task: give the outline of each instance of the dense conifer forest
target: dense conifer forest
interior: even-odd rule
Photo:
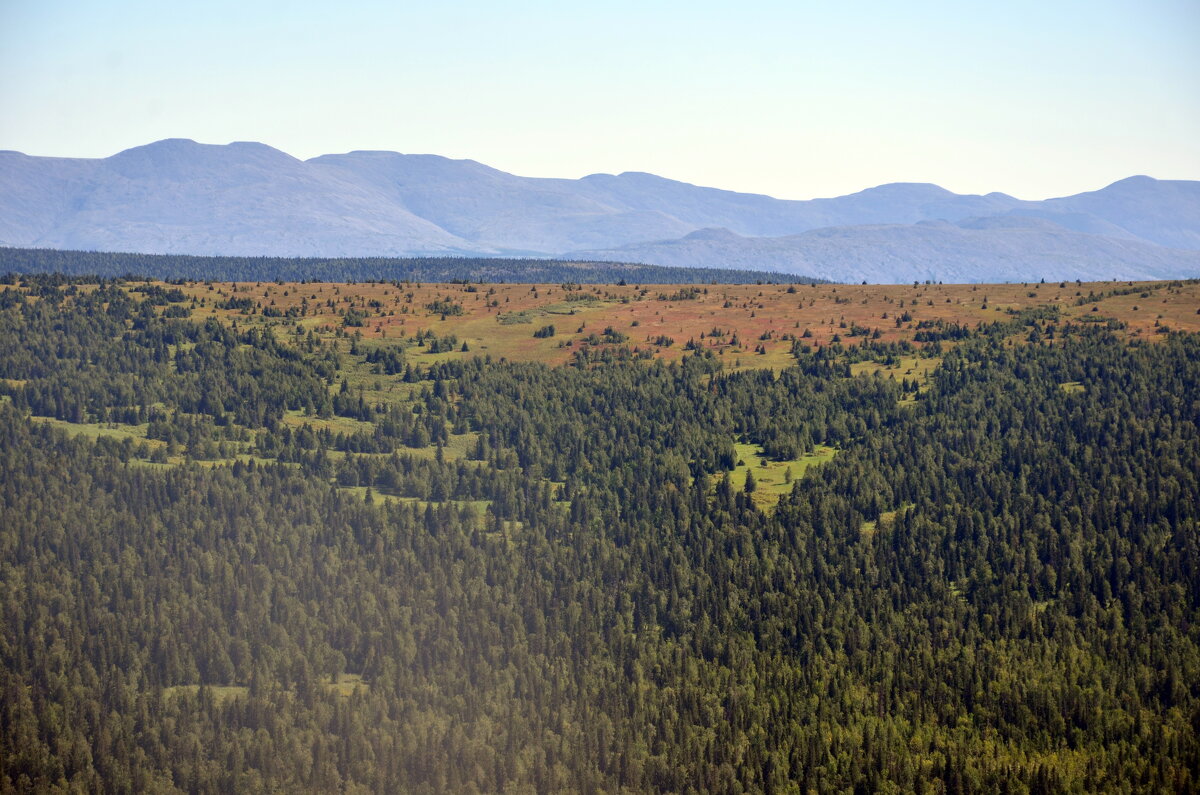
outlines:
[[[623,279],[631,283],[670,284],[714,283],[729,284],[777,283],[798,284],[825,283],[821,279],[771,272],[731,269],[668,267],[647,264],[577,261],[533,258],[475,257],[375,257],[309,258],[206,256],[77,251],[0,247],[0,273],[81,275],[115,277],[137,274],[166,280],[206,278],[227,281],[290,281],[313,280],[333,282],[406,280],[429,282],[449,282],[456,281],[613,283]]]
[[[0,792],[916,792],[929,793],[1190,792],[1200,782],[1200,336],[1168,330],[1144,340],[1121,335],[1118,323],[1069,323],[1049,309],[1017,311],[974,327],[934,328],[917,347],[871,341],[813,347],[797,335],[789,369],[734,369],[699,344],[671,363],[648,359],[621,342],[595,344],[559,367],[462,352],[452,359],[417,355],[429,338],[364,343],[345,328],[323,335],[296,323],[266,327],[199,317],[172,285],[21,276],[0,287]],[[922,378],[850,373],[853,362],[927,356]],[[764,500],[766,474],[787,467],[787,486]]]

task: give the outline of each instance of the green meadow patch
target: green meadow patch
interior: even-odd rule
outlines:
[[[235,699],[245,698],[248,694],[250,687],[231,685],[203,685],[194,684],[171,686],[162,689],[165,699],[172,699],[184,695],[194,696],[200,692],[201,688],[205,688],[212,694],[214,701],[218,704],[223,704]]]
[[[74,423],[50,417],[40,416],[30,416],[31,420],[48,424],[65,431],[71,436],[83,436],[93,440],[103,436],[119,440],[128,439],[145,442],[152,447],[164,446],[165,442],[146,438],[148,424],[134,425],[119,423]]]
[[[324,684],[325,689],[342,697],[349,697],[358,692],[365,692],[369,689],[369,685],[363,678],[361,674],[349,673],[341,673],[336,675],[336,680]]]
[[[878,373],[884,377],[892,376],[899,380],[905,378],[923,383],[927,380],[931,372],[941,364],[942,357],[907,356],[899,358],[899,363],[894,365],[888,365],[873,361],[858,362],[850,365],[852,375],[870,375]]]
[[[897,510],[882,512],[877,520],[870,520],[863,523],[860,528],[860,534],[866,537],[873,535],[877,530],[888,528],[894,521],[896,517],[900,512],[908,510],[914,507],[914,503],[904,503]]]
[[[793,482],[801,478],[811,467],[830,461],[838,453],[835,448],[819,444],[811,454],[791,460],[777,461],[764,456],[760,447],[749,443],[735,442],[734,446],[738,459],[738,464],[729,476],[735,489],[743,489],[748,472],[752,474],[756,486],[751,498],[759,508],[765,510],[772,509],[780,496],[791,491]]]

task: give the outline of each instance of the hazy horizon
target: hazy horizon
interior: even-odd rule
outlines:
[[[1163,179],[1200,179],[1200,49],[1200,7],[1177,1],[1038,4],[983,8],[928,1],[900,8],[872,3],[838,7],[758,2],[732,9],[713,3],[556,8],[523,1],[498,9],[477,1],[434,9],[359,2],[330,11],[314,3],[209,3],[200,10],[131,0],[111,3],[5,2],[0,13],[0,148],[45,156],[100,157],[166,137],[212,142],[258,140],[303,159],[326,153],[378,149],[470,159],[522,176],[575,178],[592,173],[648,172],[685,182],[790,199],[836,196],[891,182],[932,182],[956,193],[1001,192],[1029,200],[1071,195],[1141,173]]]
[[[185,136],[172,136],[125,147],[105,155],[85,156],[37,153],[1,148],[0,151],[16,151],[27,156],[76,159],[105,159],[132,149],[172,140],[185,140],[204,146],[227,146],[243,143],[262,144],[303,162],[310,161],[328,155],[344,155],[359,152],[386,152],[408,156],[427,157],[441,157],[451,160],[476,162],[492,168],[498,168],[493,164],[470,157],[457,158],[434,152],[405,152],[394,150],[367,149],[359,147],[333,152],[324,152],[305,157],[300,156],[272,144],[268,141],[234,140],[221,142],[201,141]],[[565,179],[572,180],[601,175],[619,175],[625,173],[648,173],[658,177],[699,187],[767,196],[771,198],[787,200],[792,197],[778,196],[757,191],[744,191],[722,185],[698,183],[664,174],[626,169],[621,171],[585,171],[577,175],[511,173],[518,177],[537,179]],[[1157,181],[1196,181],[1170,176],[1147,174],[1128,174],[1103,183],[1084,188],[1076,193],[1038,197],[1008,194],[1004,191],[984,190],[971,194],[959,195],[987,195],[991,193],[1004,193],[1010,197],[1025,201],[1038,201],[1054,198],[1060,198],[1100,190],[1117,182],[1138,177],[1148,177]],[[837,198],[892,184],[930,184],[958,193],[944,185],[925,180],[900,180],[892,182],[872,182],[836,195],[815,196],[799,200],[804,201],[814,199]]]

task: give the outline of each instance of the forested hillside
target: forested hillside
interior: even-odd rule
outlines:
[[[1170,331],[1134,338],[1119,321],[1077,322],[1048,307],[1011,310],[986,323],[926,326],[910,344],[857,334],[819,345],[796,333],[787,369],[736,369],[699,343],[671,362],[651,360],[612,328],[556,366],[475,355],[440,331],[377,339],[279,314],[266,325],[209,313],[174,285],[25,277],[0,288],[0,791],[227,792],[1186,792],[1200,783],[1200,336]],[[462,308],[448,298],[427,310],[452,325]]]
[[[0,273],[59,274],[78,276],[121,277],[134,274],[161,279],[214,279],[230,281],[282,281],[315,280],[339,282],[404,280],[438,282],[456,281],[613,283],[619,281],[658,284],[699,283],[819,283],[825,280],[759,270],[697,267],[673,267],[619,262],[528,258],[475,257],[362,257],[320,258],[197,256],[170,254],[150,254],[0,247]]]

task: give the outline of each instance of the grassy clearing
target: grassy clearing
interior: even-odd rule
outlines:
[[[465,434],[450,434],[448,442],[443,446],[443,456],[446,461],[455,461],[467,458],[478,442],[479,434],[475,432],[469,432]],[[437,449],[436,444],[421,448],[415,448],[399,447],[398,452],[402,455],[411,455],[415,457],[432,459],[436,457]],[[484,462],[477,462],[482,466]]]
[[[544,313],[540,310],[528,309],[503,313],[497,316],[498,323],[502,325],[516,325],[529,324],[533,322],[535,318],[541,317]]]
[[[316,431],[322,431],[326,430],[336,433],[354,433],[360,431],[371,431],[374,426],[370,423],[360,421],[350,418],[335,416],[326,418],[322,418],[315,415],[305,415],[302,411],[288,410],[283,417],[283,424],[296,428],[308,425]]]
[[[900,358],[899,364],[890,366],[870,361],[851,364],[851,374],[856,376],[880,374],[884,377],[893,376],[898,380],[906,378],[923,384],[927,381],[929,376],[941,363],[942,357],[922,357],[913,356]]]
[[[449,504],[458,508],[469,507],[474,510],[477,516],[482,517],[491,505],[491,500],[449,500],[442,502],[424,500],[414,497],[401,496],[389,493],[376,487],[358,486],[338,486],[340,491],[357,497],[366,501],[368,489],[371,494],[372,504],[379,505],[387,503],[399,503],[414,504],[423,509],[430,505],[439,506],[443,504]]]
[[[336,681],[323,684],[326,690],[342,697],[348,697],[358,692],[366,692],[369,688],[369,684],[364,681],[361,674],[345,673],[337,674]]]
[[[211,468],[232,465],[239,460],[244,464],[252,461],[261,466],[272,466],[281,465],[288,468],[299,469],[302,465],[298,462],[280,462],[274,458],[267,458],[247,453],[240,453],[232,457],[202,460],[189,459],[182,456],[173,457],[169,459],[172,465],[184,463],[189,460],[193,461],[200,466]],[[155,466],[165,466],[159,464]]]
[[[430,446],[419,448],[413,448],[400,445],[395,448],[395,454],[429,460],[433,460],[437,455],[436,446]],[[371,457],[381,459],[391,458],[392,452],[349,452],[338,450],[327,450],[326,453],[331,461],[341,461],[348,456],[359,457]],[[447,463],[467,458],[466,448],[452,436],[451,443],[454,447],[449,446],[443,447],[443,456]],[[487,466],[487,462],[479,461],[472,461],[478,466]]]
[[[336,393],[340,388],[340,382],[344,379],[354,396],[361,394],[368,403],[382,403],[399,406],[412,403],[419,394],[422,387],[428,388],[428,383],[408,383],[402,380],[400,376],[375,373],[372,366],[356,358],[344,353],[337,381],[331,388],[331,392]],[[414,363],[429,364],[431,358],[429,354],[416,353],[408,358]]]
[[[478,518],[482,519],[493,502],[490,500],[448,500],[447,503],[459,509],[466,507],[472,509]],[[430,505],[438,506],[443,503],[422,500],[418,498],[406,497],[395,497],[395,501],[416,504],[419,508],[423,509]]]
[[[158,462],[142,459],[132,459],[128,462],[131,467],[160,470],[166,470],[181,465],[184,461],[183,457],[176,456],[168,459],[168,462]]]
[[[752,472],[756,487],[751,497],[759,508],[765,510],[773,508],[781,495],[791,491],[793,481],[801,478],[809,468],[830,461],[837,452],[835,448],[822,445],[817,447],[811,455],[788,461],[776,461],[763,457],[761,448],[753,444],[736,442],[734,446],[739,462],[730,476],[735,489],[743,489],[747,472]]]
[[[341,433],[350,434],[362,431],[373,431],[374,425],[368,422],[364,422],[350,418],[336,416],[327,418],[321,418],[314,415],[305,415],[302,411],[290,410],[284,413],[283,424],[296,428],[308,425],[316,431],[323,431],[327,430],[333,433]]]
[[[369,685],[360,674],[343,673],[336,676],[336,681],[326,682],[321,685],[326,691],[342,697],[348,697],[358,692],[367,692]],[[225,685],[206,685],[217,704],[224,704],[232,700],[246,698],[249,692],[249,686]],[[169,700],[183,695],[196,696],[203,685],[173,685],[163,689],[164,698]]]
[[[871,361],[851,364],[851,376],[870,376],[878,374],[883,377],[890,377],[899,381],[907,379],[923,386],[928,381],[930,374],[942,363],[942,357],[902,357],[897,365],[886,365]],[[918,402],[918,395],[911,395],[897,400],[897,405],[905,407],[915,406]]]
[[[1064,392],[1071,393],[1080,393],[1085,391],[1086,387],[1081,383],[1077,381],[1073,381],[1069,382],[1062,382],[1060,385]]]
[[[222,704],[234,699],[243,698],[248,695],[249,688],[245,686],[221,685],[206,685],[218,704]],[[165,698],[169,699],[185,694],[195,696],[203,685],[178,685],[164,688],[163,693]]]
[[[40,416],[30,416],[31,420],[48,424],[63,430],[71,436],[84,436],[93,440],[103,436],[120,440],[127,439],[146,442],[150,447],[157,447],[166,446],[164,441],[146,438],[148,424],[134,425],[118,423],[74,423],[50,417]]]
[[[405,498],[400,497],[382,492],[378,488],[363,486],[339,486],[337,490],[367,502],[368,492],[370,492],[370,502],[374,505],[381,505],[387,503],[396,503],[405,501]]]
[[[795,365],[796,361],[792,355],[790,347],[786,347],[777,344],[773,347],[768,347],[765,354],[755,353],[752,344],[748,348],[723,351],[719,354],[723,363],[731,370],[769,369],[777,373]]]
[[[860,534],[865,537],[871,536],[880,528],[886,529],[894,522],[895,518],[900,512],[908,510],[914,507],[914,503],[904,503],[897,510],[882,512],[878,520],[871,520],[863,523],[860,528]]]
[[[61,429],[71,437],[81,436],[93,441],[102,437],[118,440],[130,439],[139,444],[143,443],[152,450],[167,448],[167,441],[146,438],[148,424],[134,425],[115,423],[73,423],[54,418],[34,415],[29,419]],[[252,461],[260,465],[273,465],[279,463],[273,458],[266,458],[245,452],[227,458],[197,459],[181,454],[170,455],[163,461],[155,461],[142,458],[132,458],[127,462],[131,466],[152,469],[168,469],[192,462],[202,467],[211,468],[230,465],[239,460],[246,464]],[[248,442],[224,442],[234,448],[253,449],[253,444]],[[299,463],[287,462],[284,466],[299,467]]]
[[[68,436],[82,436],[94,441],[103,436],[119,441],[130,440],[141,442],[152,448],[166,447],[167,443],[155,438],[146,438],[146,432],[150,427],[149,422],[138,425],[127,425],[123,423],[69,423],[64,419],[56,419],[52,417],[29,417],[37,423],[45,423],[64,430]]]

